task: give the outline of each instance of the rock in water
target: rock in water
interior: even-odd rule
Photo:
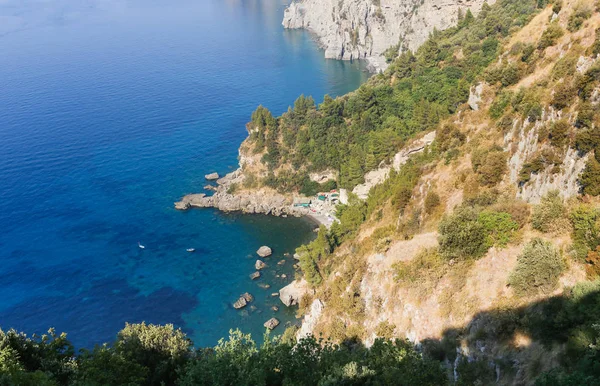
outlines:
[[[271,309],[275,312],[276,312],[280,309],[276,306],[272,306]]]
[[[262,261],[259,258],[257,261],[256,259],[255,268],[256,270],[260,270],[266,267],[266,264]]]
[[[308,282],[304,279],[298,281],[294,281],[280,290],[280,299],[287,307],[298,304],[302,297],[305,294],[310,292],[310,288]]]
[[[280,322],[279,321],[279,320],[275,318],[270,318],[266,323],[265,321],[264,326],[270,330],[271,330],[278,326]]]
[[[205,175],[205,179],[210,180],[215,180],[219,179],[219,174],[215,172],[213,173],[212,173]]]
[[[251,279],[254,280],[260,277],[261,276],[260,272],[257,271],[257,272],[252,273],[250,276]]]
[[[247,304],[247,302],[245,298],[244,297],[240,297],[233,305],[234,308],[236,309],[240,309],[246,306]]]
[[[243,298],[248,302],[252,302],[254,299],[252,295],[249,293],[247,292],[240,296]]]
[[[261,246],[257,251],[256,253],[261,257],[263,257],[263,258],[271,255],[272,253],[272,251],[270,247],[266,246]]]

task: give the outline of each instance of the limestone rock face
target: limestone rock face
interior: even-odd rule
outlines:
[[[274,329],[276,327],[280,324],[279,320],[275,318],[272,318],[270,319],[264,323],[264,326],[270,330]]]
[[[261,246],[257,251],[256,253],[261,257],[267,257],[271,255],[272,253],[272,251],[270,247],[266,246]]]
[[[483,83],[480,83],[476,86],[471,87],[469,96],[468,100],[468,104],[472,110],[477,111],[479,110],[479,105],[482,101]]]
[[[281,301],[288,307],[294,305],[298,304],[301,298],[307,293],[311,293],[313,292],[310,288],[308,282],[304,279],[300,279],[302,280],[297,280],[282,288],[279,292],[279,296]]]
[[[377,72],[386,68],[387,64],[383,55],[388,48],[398,45],[400,49],[416,50],[428,37],[434,28],[444,29],[457,23],[459,9],[464,12],[468,9],[477,14],[485,0],[449,0],[444,2],[437,0],[381,0],[377,2],[370,0],[295,0],[286,8],[282,24],[289,29],[304,28],[315,34],[319,43],[325,50],[325,57],[344,60],[367,59],[371,70]]]

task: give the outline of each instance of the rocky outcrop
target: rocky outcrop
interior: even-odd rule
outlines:
[[[261,275],[260,272],[257,271],[253,273],[249,276],[251,280],[254,280],[260,278]]]
[[[238,300],[232,306],[236,309],[240,309],[246,306],[246,305],[254,300],[253,296],[249,293],[247,292],[243,294],[242,294]]]
[[[297,280],[282,288],[279,292],[279,296],[281,301],[288,307],[298,304],[300,300],[305,294],[313,292],[308,283],[305,279],[300,279],[302,280]]]
[[[256,260],[255,267],[255,268],[257,271],[262,269],[266,267],[266,264],[261,260]]]
[[[551,108],[544,111],[541,120],[531,123],[527,119],[523,122],[515,119],[512,129],[504,137],[504,148],[513,152],[508,160],[509,172],[509,181],[517,186],[517,197],[531,203],[539,203],[542,197],[552,190],[558,190],[563,199],[575,196],[579,193],[580,187],[578,179],[585,167],[589,155],[580,157],[575,149],[569,148],[561,155],[562,163],[559,169],[550,164],[542,170],[531,175],[529,181],[523,184],[519,184],[519,176],[524,164],[546,149],[548,145],[540,144],[538,140],[538,134],[541,129],[560,118],[560,113]]]
[[[484,84],[480,82],[477,86],[473,86],[470,88],[470,92],[469,97],[467,102],[469,106],[472,110],[477,111],[479,110],[479,105],[482,101],[482,96]]]
[[[400,49],[409,49],[414,50],[420,46],[434,29],[444,29],[456,24],[459,10],[465,11],[468,9],[477,14],[485,0],[450,0],[443,2],[435,0],[297,0],[291,3],[285,11],[282,24],[286,28],[294,29],[303,28],[315,34],[319,43],[325,50],[326,58],[349,60],[356,59],[368,59],[371,71],[377,72],[387,67],[383,52],[396,45]]]
[[[179,201],[175,203],[175,208],[179,210],[186,210],[192,208],[215,208],[225,212],[230,212],[239,211],[252,214],[259,213],[278,216],[285,215],[301,216],[309,214],[308,208],[294,207],[292,197],[280,194],[270,189],[262,188],[264,189],[243,190],[242,186],[245,176],[241,169],[239,169],[217,180],[218,185],[215,190],[214,194],[209,196],[203,193],[186,195]]]
[[[265,327],[270,330],[274,329],[276,327],[280,324],[279,320],[275,318],[272,318],[270,319],[264,323],[264,327]]]
[[[391,165],[383,165],[376,169],[369,172],[365,175],[365,182],[356,186],[352,192],[361,199],[365,200],[368,196],[369,192],[372,187],[381,183],[387,179],[392,168],[394,168],[397,172],[407,162],[411,155],[421,152],[434,141],[436,132],[434,131],[427,134],[420,139],[416,140],[410,145],[398,152],[394,157]],[[345,200],[339,200],[343,203]]]
[[[210,180],[218,180],[219,178],[219,174],[215,172],[213,173],[212,173],[205,175],[205,179]]]
[[[261,246],[257,251],[256,253],[261,257],[267,257],[271,255],[272,253],[272,251],[270,247],[266,246]]]
[[[309,311],[304,317],[301,327],[296,336],[297,340],[305,338],[313,333],[315,327],[319,320],[324,308],[323,303],[319,299],[315,299],[312,303]]]

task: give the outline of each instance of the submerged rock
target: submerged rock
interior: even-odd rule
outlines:
[[[266,246],[261,246],[257,251],[256,253],[261,257],[263,257],[263,258],[271,255],[272,253],[272,251],[270,247]]]
[[[213,173],[212,173],[205,175],[205,179],[210,180],[215,180],[219,179],[219,174],[215,172]]]
[[[246,306],[247,304],[247,302],[245,298],[244,297],[240,297],[233,305],[234,308],[236,309],[240,309]]]
[[[285,260],[281,260],[276,264],[281,265],[285,264]]]
[[[243,294],[242,294],[238,300],[232,306],[236,309],[240,309],[246,306],[246,305],[254,300],[253,296],[249,293],[247,292]]]
[[[279,320],[275,318],[272,318],[270,319],[264,323],[264,326],[270,330],[274,329],[276,327],[280,324]]]
[[[272,306],[271,309],[275,312],[276,312],[280,309],[276,306]]]
[[[266,267],[266,264],[262,261],[259,258],[257,261],[256,259],[255,268],[256,270],[260,270]]]
[[[247,302],[252,302],[254,299],[252,295],[249,293],[247,292],[241,295]]]
[[[263,289],[269,289],[271,286],[269,284],[263,283],[259,283],[258,286]]]
[[[250,277],[253,281],[254,280],[260,277],[261,276],[260,272],[257,271],[255,272],[251,274],[250,273]]]

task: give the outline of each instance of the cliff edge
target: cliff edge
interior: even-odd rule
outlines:
[[[282,24],[285,28],[292,29],[304,28],[315,34],[319,43],[325,50],[325,57],[344,60],[363,59],[368,60],[370,71],[379,72],[388,67],[384,53],[390,48],[393,56],[401,49],[415,50],[423,43],[435,29],[445,29],[456,24],[459,17],[459,10],[464,14],[469,9],[474,13],[478,13],[485,0],[470,0],[464,1],[452,0],[295,0],[286,8]]]

